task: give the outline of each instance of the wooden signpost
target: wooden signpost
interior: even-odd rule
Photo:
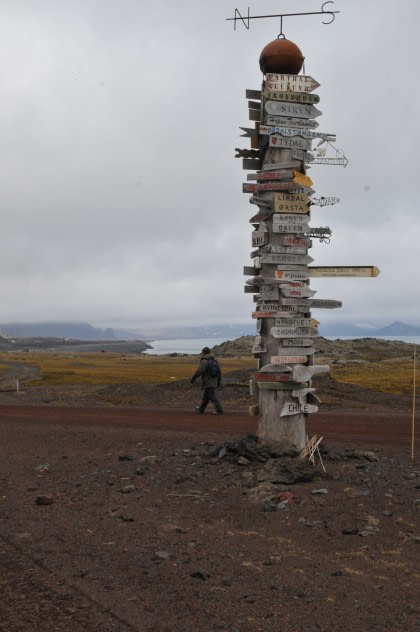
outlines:
[[[320,86],[315,79],[287,66],[289,62],[281,53],[281,66],[262,67],[266,62],[260,62],[263,75],[262,90],[246,90],[249,113],[255,127],[241,127],[243,136],[250,139],[251,149],[237,149],[237,156],[243,159],[243,168],[249,172],[242,187],[243,192],[251,194],[249,202],[260,207],[249,221],[255,228],[252,234],[252,265],[244,266],[244,274],[250,277],[245,284],[245,291],[253,294],[256,306],[252,312],[258,334],[251,349],[258,360],[258,368],[254,383],[258,389],[258,404],[251,408],[259,414],[259,442],[284,449],[303,448],[306,442],[305,416],[318,410],[318,404],[311,381],[314,375],[329,368],[314,362],[316,352],[312,343],[318,336],[317,322],[311,318],[311,309],[334,309],[342,306],[339,300],[313,298],[317,290],[310,285],[320,277],[378,276],[379,270],[374,266],[310,266],[314,259],[307,253],[314,239],[328,243],[332,231],[328,226],[312,227],[311,214],[314,205],[325,206],[337,203],[339,198],[314,197],[313,180],[306,174],[310,166],[320,164],[344,164],[344,152],[334,149],[335,134],[318,132],[320,111],[315,105],[321,98],[311,92]],[[280,50],[290,44],[279,38],[273,45]],[[337,152],[335,157],[326,156],[326,150]]]

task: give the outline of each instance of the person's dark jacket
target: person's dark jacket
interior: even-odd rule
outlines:
[[[216,388],[220,386],[220,377],[214,377],[210,376],[207,370],[208,360],[215,357],[210,354],[205,354],[201,357],[199,366],[191,379],[191,382],[195,382],[200,376],[201,378],[203,388],[207,388],[212,387]]]

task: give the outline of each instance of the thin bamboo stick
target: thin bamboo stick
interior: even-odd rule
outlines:
[[[414,451],[415,429],[415,419],[416,397],[416,346],[414,343],[413,362],[413,393],[412,416],[412,426],[411,449],[411,460],[414,460]]]

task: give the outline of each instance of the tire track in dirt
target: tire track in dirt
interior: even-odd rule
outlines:
[[[123,629],[133,632],[141,632],[141,629],[118,615],[107,606],[101,603],[87,592],[77,587],[37,558],[25,547],[21,546],[3,533],[0,537],[0,557],[2,568],[2,576],[0,582],[2,589],[2,619],[0,623],[0,630],[11,631],[16,623],[16,607],[15,596],[18,591],[22,601],[19,611],[19,617],[24,617],[26,626],[31,619],[35,630],[44,606],[48,611],[48,619],[42,624],[52,626],[43,628],[43,632],[73,629],[80,624],[80,629],[95,632],[99,629],[103,632],[119,632]],[[34,611],[32,607],[25,612],[24,604],[28,600],[33,605],[35,595],[38,608]],[[13,600],[8,600],[8,593],[13,594]],[[33,566],[28,569],[28,558]],[[91,623],[91,627],[86,628],[86,622]]]

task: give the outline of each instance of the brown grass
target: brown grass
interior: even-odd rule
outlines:
[[[395,358],[387,360],[383,360],[379,362],[371,362],[363,364],[348,364],[336,368],[331,366],[331,375],[334,381],[354,384],[361,387],[383,392],[401,395],[407,395],[411,393],[413,389],[413,378],[414,374],[413,365],[413,361],[406,358]],[[416,383],[420,389],[420,381],[417,376]],[[418,373],[418,365],[415,372]]]
[[[57,385],[72,384],[97,385],[131,383],[152,384],[165,383],[191,377],[198,365],[198,357],[177,357],[122,354],[108,352],[104,353],[81,353],[77,354],[50,352],[23,352],[11,354],[0,354],[0,359],[19,363],[36,365],[40,372],[40,378],[28,381],[27,385]],[[223,373],[244,368],[255,368],[255,361],[249,357],[225,358],[220,362]]]

